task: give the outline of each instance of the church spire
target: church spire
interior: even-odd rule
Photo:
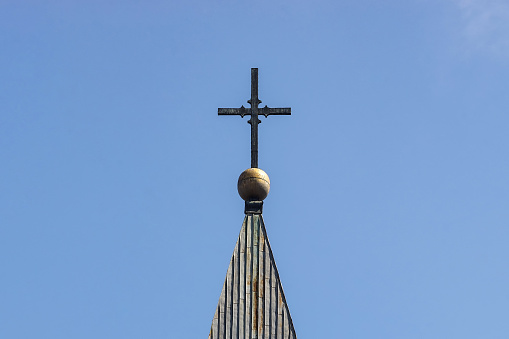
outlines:
[[[295,339],[296,335],[275,262],[268,238],[262,215],[263,200],[267,197],[270,189],[270,181],[268,175],[262,170],[258,168],[258,138],[257,127],[259,122],[258,117],[258,107],[259,102],[257,93],[258,69],[252,68],[252,87],[250,104],[252,108],[228,109],[222,108],[218,110],[219,115],[251,115],[251,144],[252,166],[241,174],[238,181],[238,193],[245,202],[245,215],[241,230],[229,265],[210,331],[209,339]],[[276,109],[265,106],[262,110],[264,115],[290,115],[290,108]]]

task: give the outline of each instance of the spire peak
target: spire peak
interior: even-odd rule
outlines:
[[[263,220],[262,215],[254,213],[247,213],[244,220],[227,272],[210,331],[209,339],[262,339],[266,338],[297,339],[289,309],[284,293]]]

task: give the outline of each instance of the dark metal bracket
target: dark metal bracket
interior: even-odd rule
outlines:
[[[262,214],[263,205],[263,201],[245,201],[245,214]]]

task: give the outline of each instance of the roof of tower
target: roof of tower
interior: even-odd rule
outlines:
[[[233,253],[210,330],[209,339],[264,338],[297,338],[275,262],[268,239],[262,215],[250,212],[247,205],[246,213],[238,239]]]

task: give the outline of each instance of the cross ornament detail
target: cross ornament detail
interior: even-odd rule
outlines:
[[[291,108],[270,108],[267,106],[259,109],[258,105],[263,102],[258,98],[258,68],[251,68],[251,99],[247,101],[251,106],[251,108],[245,108],[243,105],[239,108],[218,108],[218,115],[239,115],[243,118],[246,114],[252,117],[247,121],[251,126],[251,168],[258,168],[258,124],[262,122],[258,119],[258,115],[264,115],[266,118],[270,115],[291,115]]]

